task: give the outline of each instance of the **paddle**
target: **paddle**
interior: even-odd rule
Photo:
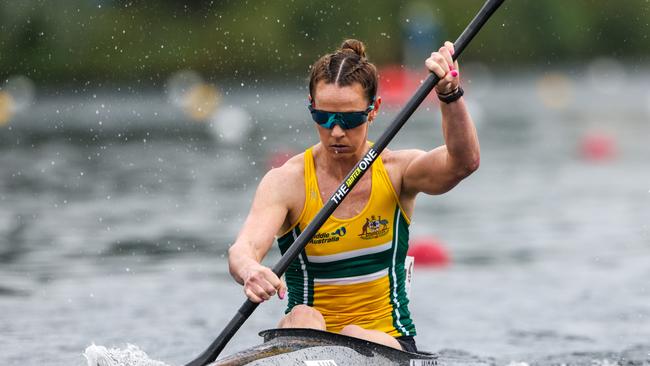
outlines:
[[[295,259],[351,190],[401,128],[438,82],[439,78],[432,72],[394,119],[388,128],[351,171],[323,207],[300,235],[296,239],[272,270],[279,277],[287,270],[291,262]],[[253,312],[259,304],[246,299],[246,301],[211,345],[198,357],[185,366],[204,366],[214,361],[229,341]],[[459,37],[454,44],[455,52],[452,57],[455,61],[490,17],[505,0],[487,0],[478,13]]]

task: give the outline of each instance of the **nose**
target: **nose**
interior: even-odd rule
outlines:
[[[342,127],[337,124],[335,124],[333,128],[331,130],[331,136],[335,138],[341,138],[345,136],[345,131]]]

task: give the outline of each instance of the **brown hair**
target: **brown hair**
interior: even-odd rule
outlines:
[[[376,67],[367,60],[364,45],[361,41],[354,39],[346,39],[337,51],[323,56],[313,64],[311,71],[309,85],[310,94],[314,99],[315,88],[319,81],[323,81],[327,84],[334,83],[339,86],[348,86],[357,82],[361,85],[368,100],[370,103],[374,99],[377,93],[378,79]]]

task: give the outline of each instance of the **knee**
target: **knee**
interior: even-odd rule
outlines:
[[[290,315],[294,316],[298,318],[309,318],[320,321],[325,322],[324,318],[320,312],[312,307],[305,305],[297,305],[290,310]]]
[[[324,317],[318,310],[306,305],[296,305],[285,317],[280,324],[281,327],[290,328],[303,328],[326,329],[326,323]]]
[[[364,328],[361,327],[356,325],[347,325],[341,329],[340,334],[352,337],[359,338],[363,338]]]

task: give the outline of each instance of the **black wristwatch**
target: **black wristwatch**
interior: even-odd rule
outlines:
[[[464,89],[463,91],[462,87],[458,86],[455,90],[449,93],[445,94],[438,94],[438,99],[442,102],[446,103],[447,104],[454,102],[461,98],[464,94]]]

